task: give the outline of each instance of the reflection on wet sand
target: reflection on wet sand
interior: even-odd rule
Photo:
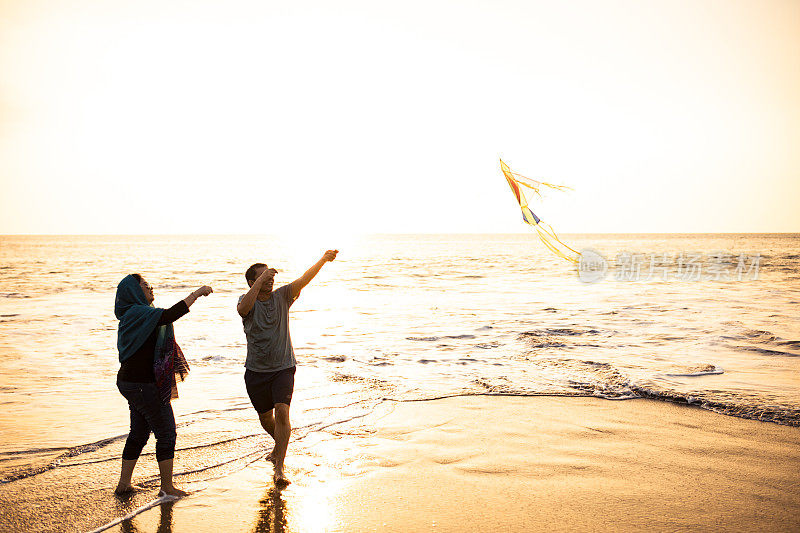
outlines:
[[[284,533],[288,531],[287,526],[286,502],[282,495],[282,491],[280,488],[270,487],[263,498],[259,501],[260,507],[258,511],[258,521],[253,529],[253,533]]]
[[[229,476],[225,476],[202,485],[195,485],[191,496],[172,502],[166,502],[123,521],[111,530],[118,533],[173,532],[224,531],[262,533],[294,533],[329,530],[335,518],[329,502],[341,489],[340,463],[328,465],[320,457],[299,454],[294,456],[289,472],[294,482],[278,489],[272,484],[272,464],[261,460]],[[133,505],[119,511],[122,515],[133,512],[142,505]],[[336,451],[325,446],[325,451],[331,458],[338,457]]]
[[[160,519],[157,531],[157,533],[172,533],[173,529],[173,507],[178,500],[174,500],[172,501],[167,501],[159,506],[160,512]],[[136,524],[136,517],[123,521],[120,525],[120,531],[123,533],[141,533],[147,530],[140,530]]]

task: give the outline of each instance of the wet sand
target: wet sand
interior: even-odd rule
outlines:
[[[330,428],[327,437],[303,444],[305,454],[290,453],[287,463],[296,483],[277,491],[269,480],[272,468],[264,461],[211,483],[192,496],[172,505],[154,508],[112,529],[118,531],[417,531],[656,530],[797,531],[800,526],[800,428],[734,418],[683,405],[649,400],[611,401],[593,398],[472,396],[420,402],[385,403],[368,418]]]

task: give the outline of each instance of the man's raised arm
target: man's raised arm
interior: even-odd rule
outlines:
[[[269,268],[265,268],[252,285],[249,290],[238,304],[237,307],[237,311],[242,318],[248,315],[254,306],[256,299],[264,283],[268,280],[272,279],[277,271]]]
[[[291,298],[296,299],[300,292],[318,273],[326,262],[330,262],[334,260],[338,254],[338,250],[328,250],[319,261],[318,261],[299,278],[290,284],[291,294]]]

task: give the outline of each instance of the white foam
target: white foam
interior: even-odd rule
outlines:
[[[716,375],[723,374],[724,370],[720,367],[716,366],[712,368],[714,369],[701,371],[685,373],[665,373],[664,376],[675,377],[693,377],[707,375]]]
[[[177,496],[164,495],[136,509],[123,517],[118,518],[91,531],[88,533],[98,533],[104,531],[136,516],[154,507],[161,505],[161,504],[179,499]]]

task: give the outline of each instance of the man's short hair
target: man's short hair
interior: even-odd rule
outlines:
[[[255,263],[248,268],[245,274],[246,279],[248,283],[252,282],[254,283],[257,277],[256,273],[258,269],[268,266],[263,263]]]

